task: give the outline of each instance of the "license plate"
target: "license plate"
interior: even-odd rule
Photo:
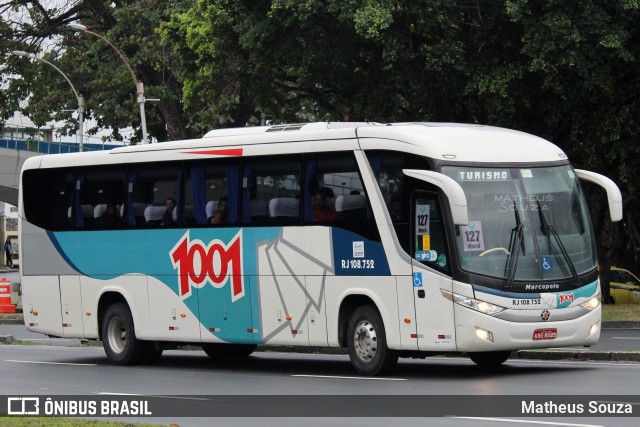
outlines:
[[[557,329],[553,328],[551,329],[539,329],[534,331],[533,336],[533,340],[548,340],[555,339],[557,336]]]

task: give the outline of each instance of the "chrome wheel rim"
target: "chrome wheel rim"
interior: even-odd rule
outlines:
[[[354,337],[354,346],[356,354],[361,361],[370,362],[375,356],[377,349],[377,334],[372,324],[367,320],[361,320],[355,328]]]
[[[110,348],[116,353],[122,353],[125,349],[127,337],[127,332],[123,321],[119,318],[113,318],[110,322],[108,328],[108,340]]]

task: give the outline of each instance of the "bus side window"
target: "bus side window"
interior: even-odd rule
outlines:
[[[74,168],[52,170],[48,169],[34,169],[25,171],[22,178],[24,211],[27,220],[37,226],[47,230],[58,231],[71,229],[72,223],[69,214],[72,210],[74,189]]]
[[[240,177],[240,166],[238,160],[220,159],[211,159],[213,160],[189,162],[185,164],[184,181],[184,205],[182,217],[182,224],[186,226],[209,226],[214,225],[213,219],[216,215],[216,211],[221,200],[226,201],[226,213],[222,216],[221,223],[214,223],[221,226],[237,224]]]
[[[410,205],[412,190],[425,188],[425,184],[403,174],[402,169],[432,170],[427,158],[411,154],[382,150],[371,150],[366,153],[384,200],[398,240],[401,246],[407,253],[411,254],[413,245],[411,236],[410,227],[412,215]]]
[[[128,179],[128,190],[125,214],[125,222],[128,227],[157,227],[162,225],[167,200],[172,199],[176,201],[176,206],[173,210],[171,216],[173,220],[168,226],[177,226],[179,222],[180,193],[179,189],[180,165],[177,161],[164,163],[136,165],[129,170]]]
[[[415,191],[413,195],[412,212],[412,228],[413,242],[411,255],[415,259],[430,267],[443,272],[449,275],[450,269],[450,264],[449,253],[447,247],[445,230],[437,194],[423,191]]]
[[[77,174],[77,180],[81,182],[76,185],[77,194],[76,203],[80,204],[80,210],[76,204],[76,216],[75,223],[77,228],[87,229],[96,228],[100,229],[117,228],[123,225],[119,207],[124,203],[125,194],[125,166],[115,165],[106,167],[97,167],[78,169]],[[79,221],[80,212],[83,220]]]
[[[308,156],[306,161],[304,211],[305,222],[313,224],[329,225],[345,229],[353,232],[371,240],[380,241],[380,236],[360,175],[359,170],[352,152],[344,152],[339,155],[333,154],[329,155],[323,154]],[[316,210],[314,213],[314,197],[320,193],[324,194],[326,201],[325,211],[331,211],[331,215],[325,212],[321,216]]]
[[[250,225],[291,225],[299,223],[300,211],[300,185],[302,161],[301,156],[294,155],[292,156],[273,156],[250,159],[243,164],[242,185],[242,223]]]

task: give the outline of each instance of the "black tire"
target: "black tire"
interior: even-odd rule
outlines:
[[[389,372],[396,366],[398,358],[398,353],[389,349],[386,342],[386,335],[382,318],[376,309],[368,305],[364,305],[357,308],[351,315],[347,328],[347,346],[352,365],[359,374],[368,376],[383,375]]]
[[[127,305],[123,303],[117,303],[108,307],[104,316],[101,326],[103,347],[108,358],[111,363],[117,365],[131,365],[139,363],[143,361],[147,352],[148,346],[146,342],[141,341],[136,338],[133,319],[130,311]]]
[[[482,352],[468,353],[468,355],[472,361],[476,364],[481,367],[485,367],[489,368],[493,367],[497,367],[503,364],[511,355],[512,351],[496,351],[492,352]]]
[[[253,344],[228,344],[208,343],[202,345],[202,348],[209,357],[215,360],[223,360],[247,357],[255,351],[257,345]]]

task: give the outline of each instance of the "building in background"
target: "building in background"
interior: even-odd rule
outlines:
[[[43,127],[37,127],[28,117],[24,116],[18,112],[15,112],[13,116],[4,122],[0,122],[0,140],[17,141],[36,140],[49,142],[53,142],[55,126],[54,122],[49,122]]]
[[[12,256],[14,267],[19,266],[19,257],[18,226],[18,216],[17,207],[0,201],[0,239],[4,249],[4,243],[8,237],[10,238],[13,244],[13,256]],[[0,265],[7,267],[4,251],[3,249]]]
[[[39,128],[27,117],[16,111],[11,118],[5,121],[0,121],[0,148],[23,150],[38,152],[44,154],[62,154],[80,151],[77,136],[61,135],[56,131],[63,125],[63,122],[47,122],[45,126]],[[95,135],[83,135],[84,151],[108,150],[128,144],[121,141],[110,141],[110,130],[106,130]],[[130,128],[119,130],[121,135],[130,136],[132,132]],[[85,123],[85,128],[93,126],[94,122]]]

